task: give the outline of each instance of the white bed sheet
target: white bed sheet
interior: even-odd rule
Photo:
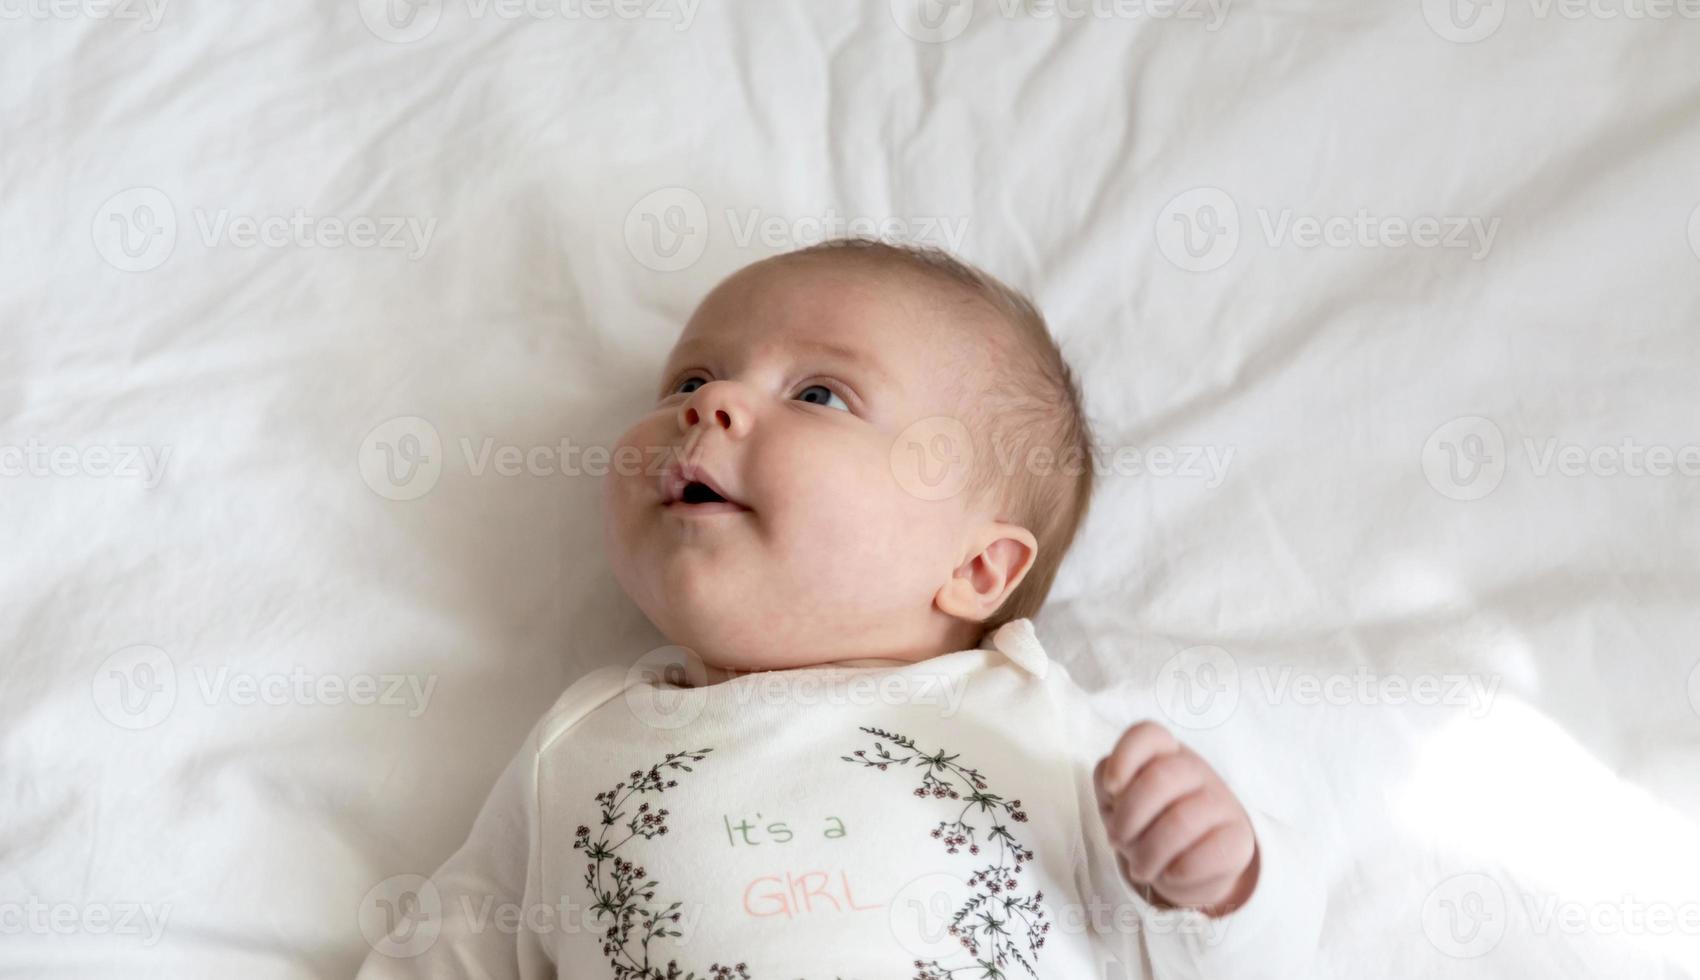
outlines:
[[[535,453],[531,473],[498,475],[499,447],[605,446],[645,397],[672,332],[711,283],[746,262],[866,221],[960,251],[1035,293],[1080,369],[1108,463],[1093,513],[1039,630],[1110,710],[1167,719],[1234,776],[1244,795],[1307,830],[1331,897],[1319,975],[1401,977],[1700,976],[1699,476],[1610,473],[1700,444],[1700,25],[1682,4],[1412,3],[1069,4],[1075,18],[990,0],[970,6],[646,2],[639,18],[598,6],[433,2],[389,20],[379,3],[36,3],[6,4],[0,33],[0,844],[0,976],[346,977],[369,950],[360,925],[391,875],[430,871],[461,839],[486,790],[537,714],[590,665],[627,661],[660,642],[605,574],[593,462]]]

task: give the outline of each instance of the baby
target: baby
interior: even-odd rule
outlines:
[[[1253,816],[1210,766],[1155,723],[1111,728],[1038,644],[1031,626],[1089,504],[1089,432],[1073,378],[1035,307],[1000,282],[937,251],[850,240],[763,260],[729,277],[700,304],[669,356],[654,406],[623,436],[614,459],[661,459],[659,467],[618,467],[605,486],[608,553],[620,585],[670,643],[629,670],[599,670],[571,687],[535,728],[492,792],[465,845],[414,895],[413,913],[378,944],[360,976],[794,980],[1001,977],[1276,976],[1303,968],[1321,911],[1272,820]]]

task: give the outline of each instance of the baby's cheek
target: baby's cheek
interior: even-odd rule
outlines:
[[[662,469],[672,458],[671,445],[668,439],[672,416],[660,410],[647,415],[620,436],[613,447],[609,467],[610,481],[628,485],[657,482]]]
[[[943,521],[950,508],[909,495],[890,476],[890,471],[865,467],[837,470],[833,474],[832,489],[821,496],[826,511],[821,522],[828,527],[834,552],[845,570],[865,579],[871,577],[900,589],[913,588],[915,580],[936,578],[938,567],[948,567],[948,528]]]
[[[665,451],[665,427],[653,413],[621,435],[612,448],[606,473],[602,479],[602,493],[606,526],[609,534],[620,539],[619,543],[630,547],[634,542],[628,539],[637,533],[644,508],[656,504],[661,469],[670,457]]]
[[[797,499],[807,500],[808,522],[814,533],[841,549],[866,542],[870,535],[879,536],[887,524],[884,499],[861,471],[840,461],[826,461],[813,468],[812,486]]]
[[[761,489],[772,505],[770,514],[782,535],[797,544],[840,550],[860,542],[871,528],[881,524],[879,499],[864,469],[850,453],[834,452],[830,446],[801,442],[793,444],[790,452],[775,452],[766,462],[769,479]]]

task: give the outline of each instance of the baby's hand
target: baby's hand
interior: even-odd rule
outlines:
[[[1237,798],[1210,766],[1159,725],[1145,721],[1128,728],[1110,754],[1097,764],[1094,780],[1100,811],[1124,877],[1142,894],[1160,899],[1157,904],[1200,909],[1211,915],[1226,915],[1245,903],[1255,888],[1258,870],[1257,845],[1249,817]]]

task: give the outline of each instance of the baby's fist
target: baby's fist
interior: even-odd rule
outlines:
[[[1211,915],[1224,915],[1244,904],[1256,886],[1258,868],[1256,839],[1248,816],[1236,797],[1211,767],[1158,724],[1145,721],[1128,728],[1109,755],[1097,763],[1094,780],[1100,812],[1123,875],[1144,895],[1154,891],[1163,904],[1201,909]]]

